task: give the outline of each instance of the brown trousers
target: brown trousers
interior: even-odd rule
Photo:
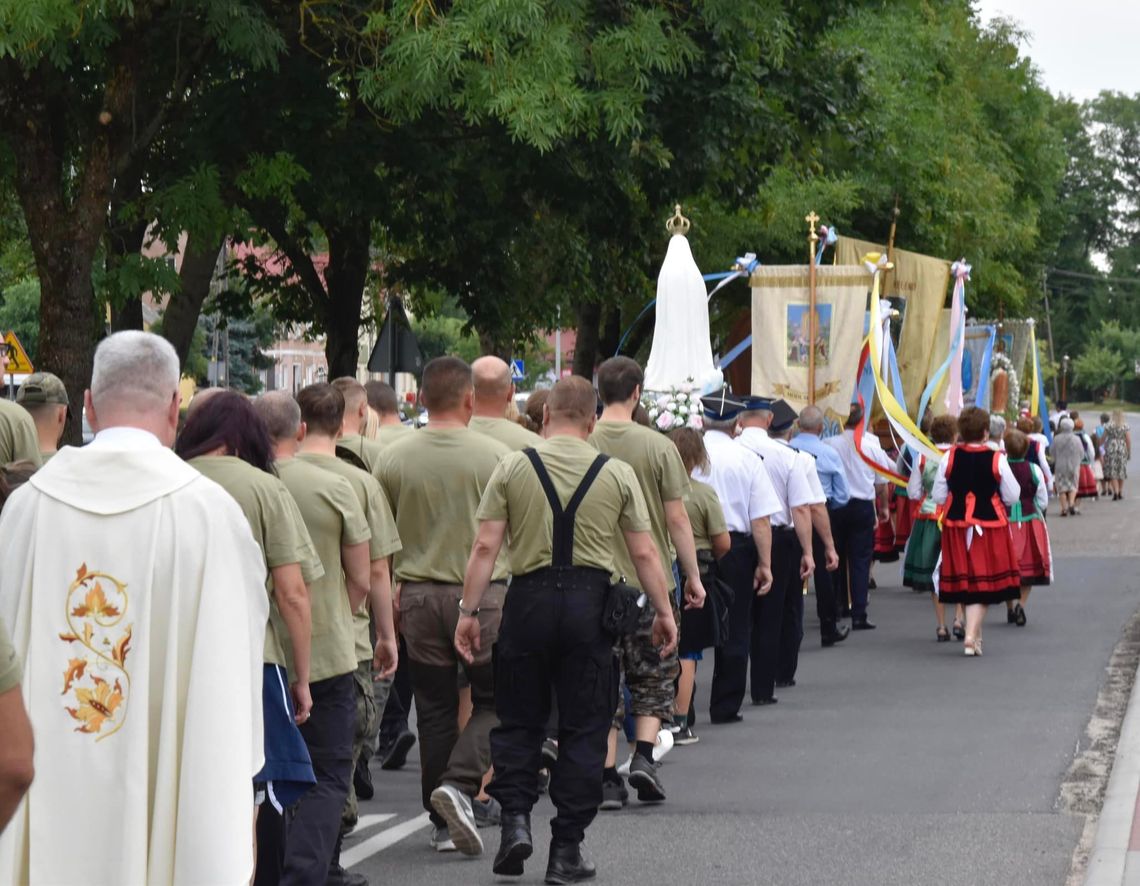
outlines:
[[[400,628],[407,647],[413,694],[416,707],[420,750],[422,802],[437,825],[442,824],[430,807],[430,793],[442,784],[451,785],[474,798],[491,763],[489,734],[497,722],[494,704],[492,649],[497,639],[506,587],[501,584],[490,584],[480,606],[481,643],[472,666],[461,661],[454,647],[454,635],[459,616],[458,605],[463,586],[433,583],[404,582],[400,595]],[[461,733],[458,726],[459,701],[457,677],[461,667],[470,682],[473,709],[471,718]]]

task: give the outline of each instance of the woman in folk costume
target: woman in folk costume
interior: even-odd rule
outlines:
[[[1083,456],[1081,460],[1079,469],[1077,498],[1098,498],[1098,492],[1096,479],[1093,469],[1093,464],[1096,459],[1096,452],[1091,438],[1084,430],[1084,425],[1082,419],[1074,419],[1074,433],[1081,442],[1083,450]]]
[[[958,419],[959,442],[942,458],[932,489],[934,503],[944,505],[939,594],[943,603],[965,604],[967,618],[964,650],[965,656],[980,656],[982,652],[982,629],[988,605],[1020,598],[1020,575],[1006,510],[1019,499],[1020,489],[1004,453],[988,448],[989,414],[983,409],[973,407],[963,410]]]
[[[1026,624],[1025,607],[1032,585],[1050,585],[1052,578],[1052,565],[1048,531],[1043,514],[1048,503],[1048,493],[1043,476],[1038,467],[1027,460],[1029,441],[1024,433],[1015,429],[1006,432],[1005,441],[1009,467],[1019,485],[1020,495],[1009,511],[1010,530],[1017,555],[1021,582],[1020,599],[1012,605],[1012,620],[1018,627]]]
[[[941,550],[941,523],[943,508],[934,502],[931,495],[940,462],[922,455],[918,455],[907,486],[908,499],[917,506],[916,518],[906,549],[903,572],[903,585],[919,592],[926,591],[931,593],[937,620],[936,635],[938,642],[948,642],[951,636],[946,624],[945,604],[939,599],[934,578]],[[957,435],[957,421],[953,416],[944,415],[935,418],[927,431],[939,450],[944,453],[950,449]],[[958,605],[953,625],[954,636],[962,640],[965,636],[963,606]]]
[[[1083,444],[1074,433],[1074,423],[1071,418],[1065,417],[1058,422],[1058,431],[1054,438],[1052,450],[1054,458],[1054,482],[1061,504],[1061,516],[1079,515],[1080,511],[1076,506],[1076,499],[1079,486],[1079,474],[1084,452]]]
[[[1041,471],[1046,489],[1051,491],[1054,483],[1053,472],[1044,453],[1049,446],[1048,439],[1041,431],[1043,424],[1039,417],[1023,416],[1017,420],[1016,429],[1027,435],[1028,445],[1026,460],[1037,467]]]

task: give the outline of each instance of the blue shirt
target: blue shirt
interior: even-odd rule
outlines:
[[[813,456],[817,473],[827,501],[828,507],[833,509],[846,505],[850,498],[850,493],[841,459],[835,449],[828,445],[819,437],[813,434],[799,433],[790,440],[792,446]]]

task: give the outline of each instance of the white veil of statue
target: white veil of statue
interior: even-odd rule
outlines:
[[[651,350],[645,374],[645,390],[667,391],[673,388],[696,388],[706,391],[720,386],[723,375],[714,365],[711,344],[706,286],[684,233],[689,227],[689,222],[681,217],[679,208],[667,227],[673,232],[658,279],[655,324]]]

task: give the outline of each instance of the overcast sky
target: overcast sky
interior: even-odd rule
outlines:
[[[978,0],[977,4],[983,23],[997,16],[1015,19],[1029,32],[1028,45],[1022,48],[1040,70],[1045,85],[1054,93],[1066,93],[1080,100],[1093,97],[1104,89],[1134,94],[1140,93],[1140,66],[1137,62],[1137,48],[1140,43],[1140,2],[1132,0]]]

